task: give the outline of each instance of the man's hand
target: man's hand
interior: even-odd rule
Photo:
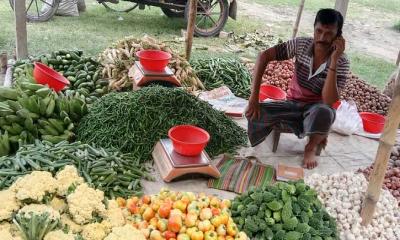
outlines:
[[[332,60],[333,60],[337,61],[339,58],[343,53],[345,49],[345,39],[341,36],[339,37],[337,37],[332,44],[333,51],[331,55]]]
[[[253,93],[251,97],[250,97],[248,106],[246,112],[246,117],[250,118],[251,120],[258,119],[259,119],[260,115],[260,105],[258,100],[258,96],[256,97],[253,96]]]

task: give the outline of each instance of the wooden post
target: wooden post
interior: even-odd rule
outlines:
[[[348,7],[349,0],[336,0],[335,5],[335,9],[340,12],[343,16],[343,19],[345,19]]]
[[[398,67],[400,63],[400,49],[399,51],[397,59],[396,64]]]
[[[301,17],[304,7],[305,0],[301,0],[300,3],[298,11],[296,20],[293,30],[292,38],[295,38],[297,34]]]
[[[192,47],[194,32],[196,15],[197,13],[197,0],[190,0],[190,6],[188,22],[187,26],[186,41],[186,58],[188,61],[190,60]]]
[[[383,133],[381,137],[372,172],[371,173],[367,191],[365,197],[363,206],[361,212],[362,221],[362,225],[366,225],[370,223],[373,217],[376,205],[379,200],[380,194],[386,171],[391,151],[396,139],[397,130],[400,123],[400,67],[395,81],[394,92],[385,124]]]
[[[27,18],[26,15],[25,0],[14,0],[15,21],[16,31],[16,53],[17,59],[24,59],[28,57],[27,40],[27,33],[26,22]]]

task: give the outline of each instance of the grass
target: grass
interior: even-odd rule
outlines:
[[[107,11],[103,6],[98,4],[93,0],[86,0],[87,10],[79,17],[64,17],[56,16],[51,21],[44,23],[28,23],[28,46],[29,54],[35,55],[45,53],[59,49],[82,49],[86,53],[92,55],[96,55],[113,42],[126,36],[134,36],[139,38],[145,34],[155,37],[161,40],[170,40],[181,37],[181,29],[184,29],[186,25],[184,19],[172,19],[165,16],[160,9],[155,7],[147,8],[143,11],[136,9],[128,13],[119,15],[119,14]],[[7,1],[0,1],[0,16],[2,16],[2,32],[0,35],[0,51],[6,51],[11,53],[15,45],[15,35],[13,15]],[[252,31],[260,27],[260,24],[240,16],[237,22],[229,18],[224,31],[234,31],[239,33],[247,31]],[[217,38],[196,38],[193,44],[212,47],[222,45],[224,40]],[[122,16],[124,20],[118,20],[118,16]],[[180,41],[179,45],[183,47],[184,43]]]
[[[389,77],[394,70],[396,66],[394,63],[391,63],[384,60],[363,54],[358,53],[354,52],[350,52],[348,55],[350,59],[351,65],[351,71],[357,75],[362,79],[367,80],[371,84],[378,87],[379,89],[383,89],[386,84]]]
[[[393,28],[397,31],[399,31],[400,33],[400,19],[394,26]]]
[[[350,0],[349,4],[348,15],[352,15],[357,13],[361,8],[365,7],[386,12],[397,13],[400,11],[400,7],[399,0]],[[335,4],[335,0],[306,0],[304,7],[307,10],[316,11],[321,8],[334,8]],[[259,3],[268,6],[270,5],[275,6],[281,6],[283,5],[291,7],[298,7],[300,3],[300,0],[253,0]]]

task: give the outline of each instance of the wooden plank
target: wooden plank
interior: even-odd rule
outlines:
[[[14,6],[16,33],[16,51],[17,59],[24,59],[28,57],[27,40],[26,15],[25,0],[14,0]]]
[[[384,179],[390,155],[392,148],[396,140],[397,130],[400,123],[400,68],[399,68],[395,83],[393,98],[390,106],[383,133],[381,137],[372,172],[371,173],[367,191],[363,202],[364,204],[362,208],[361,214],[362,220],[362,225],[368,225],[371,221],[373,217],[375,210],[376,205],[379,200],[380,195],[382,186]]]
[[[188,22],[187,26],[186,41],[186,58],[189,62],[191,55],[193,40],[195,24],[195,20],[197,12],[197,0],[190,0],[190,5]]]
[[[343,16],[343,19],[345,19],[348,7],[349,0],[336,0],[335,5],[335,9],[340,12]]]
[[[298,11],[296,20],[293,30],[292,38],[295,38],[297,34],[299,27],[299,22],[300,24],[301,17],[304,7],[305,0],[301,0],[300,3]]]

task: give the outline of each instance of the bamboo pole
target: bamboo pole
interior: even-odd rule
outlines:
[[[379,145],[374,164],[372,172],[370,178],[367,191],[365,197],[363,206],[361,212],[362,221],[362,225],[368,225],[372,220],[376,205],[379,200],[380,194],[386,171],[391,151],[396,139],[397,130],[400,123],[400,69],[399,67],[395,83],[393,98],[392,99],[382,135],[379,141]]]
[[[27,21],[26,13],[25,0],[14,0],[14,12],[15,16],[16,38],[16,53],[17,59],[24,59],[28,57],[27,40],[27,36],[26,19]]]
[[[300,3],[298,11],[296,20],[293,30],[292,38],[295,38],[297,34],[299,27],[299,22],[300,24],[301,17],[304,7],[305,0],[301,0]]]
[[[336,0],[335,5],[335,9],[341,13],[343,17],[343,19],[345,19],[347,12],[349,0]]]
[[[191,56],[191,52],[192,48],[194,31],[195,26],[195,22],[197,11],[197,0],[190,0],[190,7],[188,20],[186,38],[186,58],[189,62]]]

